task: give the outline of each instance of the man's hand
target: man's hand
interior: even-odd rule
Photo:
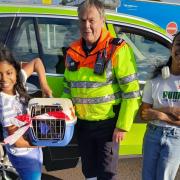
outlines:
[[[119,143],[123,140],[124,140],[126,133],[127,132],[121,129],[115,128],[114,132],[113,133],[113,142]]]

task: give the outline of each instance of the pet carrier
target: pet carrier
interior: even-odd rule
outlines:
[[[29,105],[28,107],[30,116],[32,120],[30,128],[28,130],[29,137],[32,144],[38,146],[66,146],[70,141],[73,135],[74,130],[74,126],[77,120],[71,100],[64,98],[34,98],[29,101]]]

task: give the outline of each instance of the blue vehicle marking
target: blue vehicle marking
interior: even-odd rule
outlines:
[[[152,1],[146,0],[120,0],[120,5],[117,9],[117,12],[121,13],[125,13],[131,15],[133,15],[147,19],[154,22],[160,26],[165,29],[167,29],[167,25],[171,22],[173,22],[177,25],[176,29],[177,28],[176,32],[180,30],[180,13],[179,15],[180,9],[180,1],[178,0],[165,0],[157,1],[150,0]]]

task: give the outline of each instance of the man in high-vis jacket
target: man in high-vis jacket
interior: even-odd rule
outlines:
[[[71,44],[67,51],[65,63],[66,64],[66,68],[64,76],[64,91],[62,97],[71,98],[75,107],[76,113],[78,117],[77,129],[78,141],[82,164],[82,171],[86,179],[95,180],[113,180],[117,179],[118,153],[118,143],[124,139],[125,133],[129,131],[139,107],[140,101],[139,86],[137,78],[135,60],[132,50],[124,40],[112,37],[111,35],[104,26],[105,19],[104,14],[104,6],[102,2],[98,0],[85,0],[78,8],[78,14],[80,25],[81,38]]]

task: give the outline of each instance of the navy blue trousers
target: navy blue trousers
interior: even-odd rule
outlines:
[[[104,120],[96,122],[92,122],[83,120],[78,120],[77,127],[77,134],[80,153],[82,164],[82,171],[85,177],[88,178],[97,177],[98,180],[117,180],[118,155],[118,151],[119,145],[116,143],[112,143],[112,138],[113,132],[115,128],[116,121],[112,119],[108,119],[110,120]]]

